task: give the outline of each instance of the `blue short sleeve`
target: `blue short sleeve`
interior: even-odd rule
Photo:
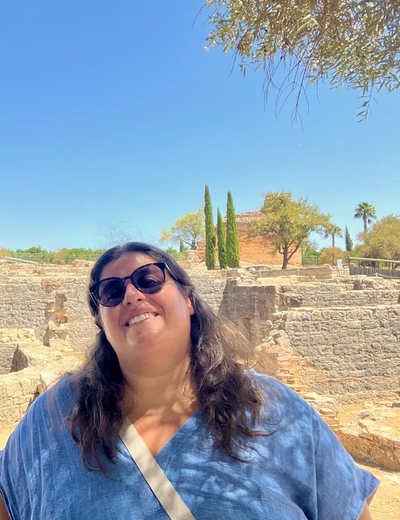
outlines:
[[[351,457],[343,447],[340,441],[327,425],[317,414],[313,414],[313,422],[315,442],[315,463],[318,517],[322,519],[337,519],[339,506],[343,507],[343,518],[358,519],[364,508],[365,503],[368,498],[376,489],[379,482],[372,474],[363,470],[356,465]]]
[[[277,442],[276,450],[280,453],[279,463],[290,471],[290,477],[295,483],[292,488],[302,490],[297,499],[307,518],[323,520],[357,520],[362,512],[366,501],[374,492],[379,484],[379,480],[370,473],[359,468],[335,434],[312,407],[286,386],[275,380],[261,376],[259,380],[265,391],[268,413],[266,423],[271,414],[279,421],[276,432],[270,437]]]

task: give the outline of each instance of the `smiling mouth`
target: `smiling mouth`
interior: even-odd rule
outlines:
[[[126,323],[126,325],[127,327],[133,325],[142,321],[156,317],[159,314],[153,313],[145,313],[135,316]]]

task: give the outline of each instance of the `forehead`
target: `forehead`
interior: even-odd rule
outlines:
[[[130,253],[124,253],[122,256],[106,265],[101,272],[100,276],[100,280],[111,277],[118,277],[122,278],[131,274],[137,268],[147,264],[156,262],[156,260],[149,255],[143,253],[137,252]]]

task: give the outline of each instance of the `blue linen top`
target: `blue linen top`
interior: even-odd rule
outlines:
[[[335,435],[310,406],[286,386],[272,378],[256,374],[255,379],[266,395],[261,427],[274,434],[247,440],[242,455],[249,461],[241,462],[233,459],[220,449],[213,447],[213,436],[207,429],[198,411],[181,427],[156,456],[157,461],[194,515],[199,520],[223,519],[248,520],[262,519],[277,520],[357,520],[367,499],[377,487],[378,481],[373,475],[357,467]],[[99,471],[89,471],[84,467],[78,446],[73,440],[66,422],[77,392],[65,376],[50,390],[43,394],[34,402],[0,454],[0,492],[12,520],[129,520],[133,519],[164,520],[168,517],[144,480],[122,441],[118,438],[116,463],[105,460],[107,475]]]

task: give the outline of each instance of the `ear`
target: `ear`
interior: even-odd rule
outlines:
[[[189,313],[191,316],[195,314],[195,298],[192,292],[190,292],[186,298],[186,302],[188,306],[189,312]]]
[[[100,312],[95,316],[94,321],[96,326],[101,330],[103,330],[103,326],[100,314]]]

